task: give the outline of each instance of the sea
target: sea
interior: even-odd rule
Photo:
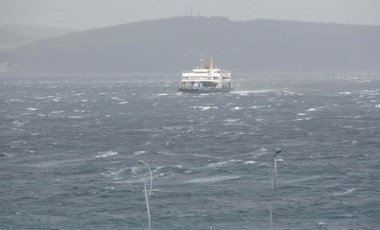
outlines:
[[[177,92],[179,77],[173,74],[81,75],[30,75],[0,76],[0,229],[100,229],[148,229],[148,216],[144,190],[147,166],[137,162],[142,159],[151,167],[153,183],[149,203],[151,229],[164,230],[209,230],[270,229],[270,206],[273,213],[273,229],[305,229],[353,230],[380,229],[380,73],[314,73],[262,74],[258,73],[234,75],[234,91],[227,93],[203,94],[186,94]],[[282,151],[276,158],[277,172],[275,189],[271,188],[274,154],[278,148]]]

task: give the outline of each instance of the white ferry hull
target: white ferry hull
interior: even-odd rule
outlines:
[[[178,88],[179,93],[180,92],[187,93],[226,93],[232,91],[232,88],[199,88],[195,89],[187,88]]]

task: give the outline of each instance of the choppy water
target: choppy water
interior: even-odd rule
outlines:
[[[380,75],[307,75],[235,77],[236,89],[233,93],[202,95],[182,94],[176,93],[177,76],[152,76],[136,80],[126,77],[99,76],[95,77],[0,77],[0,229],[148,229],[143,189],[145,169],[136,162],[141,158],[151,165],[154,177],[153,192],[150,201],[153,229],[209,229],[210,224],[215,229],[269,229],[270,184],[272,156],[276,148],[281,148],[283,152],[277,163],[277,190],[274,200],[273,229],[379,229],[380,221]]]

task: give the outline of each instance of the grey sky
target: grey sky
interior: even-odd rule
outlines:
[[[380,0],[0,0],[0,24],[18,24],[52,26],[73,29],[86,29],[102,27],[149,19],[188,15],[219,16],[228,17],[233,20],[248,20],[260,18],[320,22],[330,22],[358,24],[380,25]]]

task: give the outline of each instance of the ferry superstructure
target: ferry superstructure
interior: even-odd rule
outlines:
[[[231,80],[231,71],[223,70],[218,68],[214,68],[214,61],[211,57],[210,65],[209,67],[205,66],[203,61],[203,57],[201,57],[200,62],[200,67],[195,68],[191,71],[186,71],[182,73],[182,77],[180,85],[178,91],[182,92],[191,93],[201,93],[224,92],[230,92],[233,88]]]

